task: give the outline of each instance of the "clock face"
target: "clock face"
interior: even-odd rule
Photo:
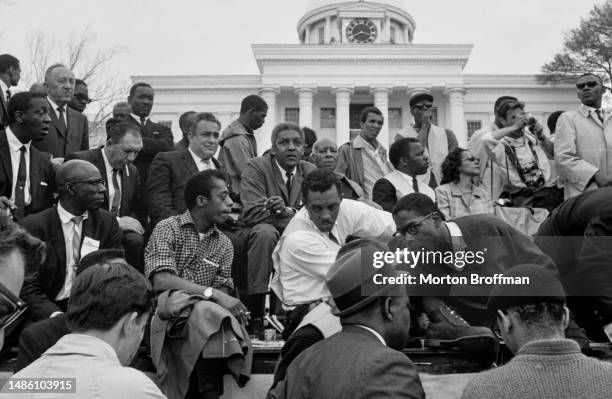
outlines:
[[[375,24],[371,20],[363,18],[359,18],[357,19],[353,19],[348,25],[346,29],[346,36],[349,42],[354,43],[373,43],[377,36],[377,29]]]

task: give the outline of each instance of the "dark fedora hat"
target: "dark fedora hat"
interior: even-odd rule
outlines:
[[[347,316],[358,311],[382,296],[389,296],[395,286],[387,284],[375,284],[374,279],[375,274],[380,274],[379,282],[385,277],[396,277],[400,275],[393,265],[385,262],[379,267],[374,267],[375,254],[390,251],[387,246],[373,239],[359,239],[349,244],[352,248],[340,255],[329,270],[326,277],[326,283],[335,303],[331,313],[339,317]]]
[[[433,103],[434,99],[432,95],[431,94],[422,92],[423,93],[417,93],[412,96],[409,102],[410,108],[413,108],[415,104],[416,104],[422,101],[428,101]]]

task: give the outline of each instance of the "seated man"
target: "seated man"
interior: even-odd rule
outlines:
[[[444,261],[434,259],[418,265],[414,270],[422,276],[429,274],[440,276],[461,277],[476,275],[482,277],[505,273],[509,268],[522,263],[533,263],[557,273],[556,266],[530,239],[496,217],[488,215],[473,215],[457,218],[450,222],[445,222],[434,202],[425,194],[413,193],[401,199],[395,207],[393,213],[399,236],[405,239],[405,243],[394,244],[389,246],[417,248],[423,248],[428,251],[444,254]],[[425,334],[425,346],[448,346],[471,351],[474,357],[485,363],[495,360],[497,342],[489,328],[493,322],[486,309],[486,299],[493,284],[454,284],[449,283],[423,285],[418,293],[421,297],[416,302],[431,322]],[[466,258],[457,258],[468,253],[473,253],[472,261],[468,262]],[[446,259],[449,252],[453,258]]]
[[[18,356],[14,368],[15,373],[19,371],[40,357],[48,349],[54,345],[62,337],[70,332],[65,313],[39,321],[28,326],[22,331],[19,337]],[[124,259],[124,252],[119,249],[105,249],[93,252],[83,257],[79,262],[76,272],[77,276],[86,269],[94,265],[101,264],[122,263],[128,265]]]
[[[286,357],[291,351],[293,358],[297,355],[292,342],[306,338],[289,338],[310,312],[331,296],[324,279],[348,235],[378,237],[387,240],[391,238],[395,227],[391,214],[356,201],[348,199],[342,199],[340,182],[332,171],[325,170],[312,171],[305,179],[302,186],[305,205],[288,224],[279,241],[272,256],[275,271],[271,287],[284,305],[294,308],[287,316],[288,322],[282,336],[289,340],[283,349],[283,365],[285,369],[291,358]],[[321,314],[321,324],[317,322],[311,323],[315,328],[314,335],[304,346],[309,345],[336,332],[337,320],[330,320],[325,314]],[[281,378],[285,370],[279,367],[275,376],[275,381]],[[317,314],[322,309],[316,309]]]
[[[386,211],[391,212],[396,203],[404,196],[414,192],[420,192],[427,195],[435,202],[435,195],[434,190],[425,183],[416,178],[428,172],[429,165],[429,161],[419,140],[415,138],[402,138],[393,143],[390,148],[389,155],[390,160],[393,165],[395,170],[375,182],[373,190],[373,201],[381,206]]]
[[[382,397],[405,398],[425,398],[425,394],[416,369],[407,356],[401,352],[407,342],[410,323],[409,301],[404,285],[373,284],[374,273],[379,274],[381,278],[400,276],[388,262],[378,269],[372,267],[376,252],[388,250],[386,246],[372,240],[361,240],[362,244],[340,257],[327,272],[326,285],[335,302],[334,314],[341,319],[342,331],[315,344],[301,353],[289,366],[285,379],[269,392],[268,398],[378,398]]]
[[[28,316],[34,321],[42,320],[65,310],[74,280],[75,269],[81,257],[99,249],[121,248],[122,234],[117,221],[111,213],[101,208],[104,200],[105,186],[99,170],[91,163],[81,160],[72,160],[61,165],[57,171],[56,178],[59,194],[59,201],[57,206],[27,217],[23,220],[23,225],[31,234],[47,243],[47,257],[37,272],[27,276],[21,295],[23,299],[28,305]]]
[[[323,169],[331,171],[334,171],[338,157],[338,152],[337,145],[332,140],[325,138],[317,140],[313,145],[310,160],[316,165],[318,169]],[[339,180],[340,180],[341,186],[342,197],[356,200],[363,197],[363,190],[357,183],[349,179],[344,175],[338,172],[334,172]]]
[[[510,277],[529,278],[529,285],[497,285],[492,289],[487,304],[489,311],[495,314],[499,331],[506,345],[516,355],[506,365],[477,375],[465,388],[462,398],[469,399],[500,399],[521,397],[525,399],[548,398],[609,398],[612,392],[612,364],[587,357],[580,352],[580,348],[575,342],[564,337],[564,330],[569,324],[569,311],[565,304],[565,296],[563,287],[554,274],[537,265],[526,264],[514,267],[506,271],[505,276]]]
[[[272,147],[269,156],[251,159],[244,168],[241,183],[241,200],[243,205],[241,219],[245,225],[252,227],[248,235],[248,294],[253,296],[248,300],[252,305],[253,317],[263,317],[265,295],[268,291],[269,277],[273,269],[270,257],[280,235],[302,204],[302,182],[306,175],[315,169],[314,165],[301,160],[304,143],[304,134],[298,126],[292,123],[281,123],[272,130]]]
[[[66,316],[71,333],[64,336],[38,359],[12,377],[15,382],[28,378],[46,379],[51,378],[61,378],[72,382],[72,386],[62,393],[62,397],[92,398],[96,397],[111,398],[165,398],[153,381],[140,371],[127,367],[137,352],[144,333],[145,327],[154,303],[154,296],[150,285],[143,276],[134,269],[124,264],[94,265],[82,273],[76,278],[72,289],[70,302]],[[39,395],[27,395],[24,397],[35,397]]]
[[[127,262],[142,272],[144,268],[143,254],[144,250],[143,226],[144,218],[140,196],[137,190],[139,183],[139,171],[132,163],[143,146],[138,127],[130,123],[115,121],[107,132],[108,138],[104,147],[74,153],[68,156],[67,159],[80,159],[90,162],[97,167],[107,188],[102,208],[109,211],[116,217],[123,234],[122,244],[125,250]]]
[[[233,256],[233,249],[229,238],[217,228],[217,224],[223,222],[229,213],[232,203],[224,174],[217,170],[208,170],[196,174],[187,181],[185,188],[185,198],[187,209],[184,213],[162,220],[154,229],[145,251],[145,274],[152,282],[157,293],[169,290],[182,290],[189,294],[200,295],[203,299],[212,301],[228,311],[239,320],[246,318],[246,307],[237,299],[228,294],[235,288],[231,275],[231,264]],[[206,367],[207,373],[196,370],[198,375],[207,380],[198,382],[200,393],[215,397],[223,393],[222,368],[210,366],[210,362],[196,362],[196,367]]]

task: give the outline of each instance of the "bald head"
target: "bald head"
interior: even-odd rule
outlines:
[[[105,187],[98,168],[88,161],[80,160],[70,160],[61,165],[56,172],[56,180],[60,197],[63,200],[70,198],[76,199],[78,202],[85,201],[90,191],[94,191],[103,195]]]
[[[318,140],[313,144],[313,148],[312,152],[311,157],[312,162],[320,169],[324,169],[332,171],[335,167],[337,159],[337,146],[335,142],[327,138],[323,138]]]

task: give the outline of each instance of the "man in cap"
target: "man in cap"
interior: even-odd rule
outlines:
[[[337,398],[341,397],[360,398],[373,397],[424,398],[425,394],[415,367],[409,359],[400,351],[406,344],[410,322],[409,300],[404,285],[391,283],[391,279],[399,280],[399,274],[391,264],[385,263],[379,268],[373,267],[377,254],[388,250],[386,246],[376,241],[363,239],[356,248],[347,252],[334,263],[326,277],[326,283],[335,303],[333,313],[341,319],[342,331],[329,338],[317,343],[300,354],[288,368],[286,378],[268,393],[268,398]]]
[[[576,398],[580,397],[597,398],[609,398],[612,392],[612,365],[584,356],[575,342],[564,337],[564,330],[569,324],[569,311],[565,304],[565,295],[561,283],[553,273],[539,265],[525,264],[510,268],[503,276],[526,279],[528,284],[518,285],[497,285],[492,289],[487,304],[488,311],[496,315],[499,332],[507,346],[516,356],[508,363],[502,367],[478,375],[467,385],[462,397],[471,399],[490,398],[500,399],[509,398]]]

